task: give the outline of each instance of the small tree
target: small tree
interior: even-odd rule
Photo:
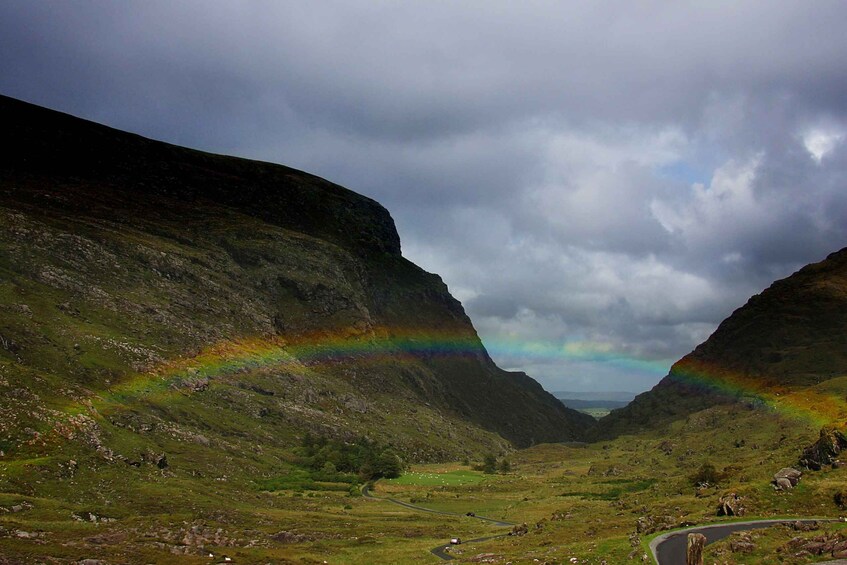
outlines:
[[[498,468],[501,473],[507,473],[511,472],[511,465],[509,461],[509,460],[504,458],[500,463],[499,462]]]
[[[497,465],[496,456],[492,454],[486,454],[483,461],[482,469],[483,473],[490,474],[496,473],[497,469]]]
[[[375,470],[377,475],[386,478],[396,478],[400,476],[402,469],[402,464],[398,456],[390,450],[386,450],[380,454],[375,463]]]
[[[708,484],[709,485],[715,485],[720,482],[721,478],[722,478],[715,468],[711,463],[707,462],[702,464],[698,471],[693,475],[691,477],[691,481],[695,486]]]

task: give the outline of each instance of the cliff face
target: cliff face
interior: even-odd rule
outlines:
[[[412,459],[438,459],[502,448],[500,436],[520,447],[536,442],[579,439],[594,420],[564,407],[527,376],[500,371],[488,357],[462,307],[437,276],[425,272],[401,256],[399,238],[389,213],[374,201],[312,175],[277,165],[208,154],[153,141],[7,98],[0,98],[6,153],[0,173],[0,313],[0,394],[13,390],[21,400],[8,410],[0,431],[0,448],[10,454],[54,429],[85,405],[93,416],[100,449],[119,451],[121,434],[147,429],[153,442],[165,430],[210,443],[239,440],[259,448],[288,445],[305,430],[343,437],[366,435],[394,445]]]
[[[751,400],[759,392],[790,391],[814,386],[831,379],[847,376],[847,249],[842,249],[818,263],[811,264],[753,297],[721,324],[709,339],[675,364],[668,375],[650,391],[640,395],[627,407],[614,411],[601,421],[596,431],[597,437],[609,437],[650,427],[720,402]]]

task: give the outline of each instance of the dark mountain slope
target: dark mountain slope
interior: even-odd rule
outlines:
[[[775,283],[724,320],[710,338],[674,365],[668,375],[650,391],[640,395],[628,406],[602,419],[596,431],[597,437],[609,437],[651,427],[717,403],[742,399],[754,402],[758,392],[773,393],[814,386],[824,381],[847,375],[847,249],[842,249],[818,263],[809,265],[787,278]]]
[[[197,152],[140,137],[0,96],[5,151],[0,182],[0,395],[15,391],[18,399],[0,420],[0,446],[7,454],[29,450],[34,437],[50,436],[85,405],[94,419],[87,442],[101,450],[163,449],[164,436],[201,437],[200,447],[238,441],[257,449],[289,445],[306,430],[344,437],[367,435],[392,444],[412,459],[435,459],[501,448],[496,433],[517,445],[581,438],[592,420],[566,408],[526,375],[503,372],[490,360],[463,309],[437,276],[425,272],[400,256],[400,241],[389,213],[376,202],[314,176],[282,166]],[[126,436],[127,431],[154,430],[142,439]]]

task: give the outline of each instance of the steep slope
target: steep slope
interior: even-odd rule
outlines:
[[[312,175],[277,165],[209,154],[157,142],[4,97],[0,101],[5,152],[0,179],[0,394],[17,400],[2,407],[0,446],[7,456],[34,451],[33,445],[57,443],[57,436],[82,437],[102,453],[162,448],[165,434],[210,449],[236,440],[257,449],[290,446],[305,430],[345,438],[365,435],[396,446],[408,459],[437,459],[503,449],[502,437],[516,445],[580,438],[591,420],[564,407],[529,377],[499,370],[489,358],[462,307],[437,276],[425,272],[401,256],[399,238],[389,213],[378,203]]]
[[[741,401],[757,404],[764,398],[800,390],[816,390],[819,383],[847,375],[847,249],[842,249],[818,263],[811,264],[753,297],[721,324],[709,339],[675,364],[668,375],[651,390],[638,396],[630,405],[603,418],[595,431],[596,437],[609,437],[652,427],[717,403]]]

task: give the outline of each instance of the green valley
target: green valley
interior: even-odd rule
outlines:
[[[525,373],[504,371],[490,358],[460,302],[451,296],[441,279],[404,259],[393,219],[379,203],[309,174],[277,165],[215,155],[160,143],[3,97],[0,101],[6,151],[0,179],[0,564],[219,563],[435,563],[447,556],[460,562],[621,564],[653,561],[649,543],[655,536],[681,528],[746,519],[785,519],[787,524],[736,535],[705,548],[708,563],[809,563],[847,555],[847,528],[837,521],[791,525],[797,518],[837,520],[847,509],[847,463],[841,460],[847,404],[847,249],[776,283],[724,321],[713,336],[673,366],[667,378],[626,406],[592,406],[612,412],[599,419],[565,406]]]

